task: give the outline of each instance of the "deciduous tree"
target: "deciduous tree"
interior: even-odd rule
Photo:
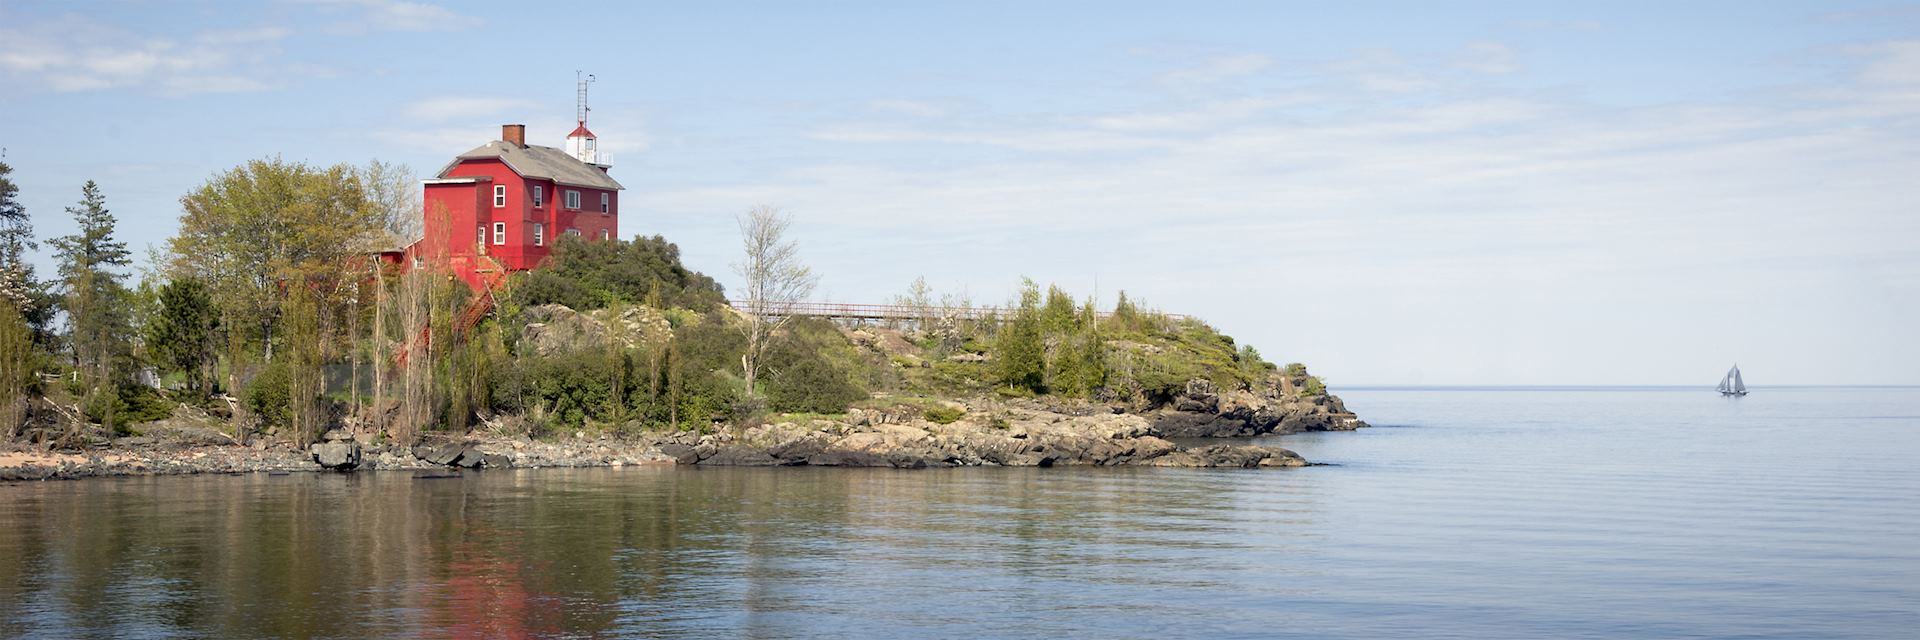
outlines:
[[[800,260],[796,243],[787,237],[792,218],[774,206],[759,205],[737,218],[743,244],[744,260],[733,266],[745,283],[744,299],[747,321],[743,325],[748,344],[740,362],[748,395],[756,394],[755,384],[773,333],[791,319],[794,305],[810,295],[817,283],[817,277]]]
[[[316,287],[318,308],[330,311],[365,269],[358,266],[368,251],[384,243],[382,212],[369,201],[358,171],[345,165],[322,168],[275,159],[253,161],[218,176],[183,197],[179,234],[170,241],[174,276],[193,276],[209,284],[215,301],[225,314],[230,332],[258,331],[256,338],[270,360],[275,329],[290,281]]]
[[[50,340],[46,327],[52,316],[51,307],[44,292],[36,279],[32,264],[25,259],[26,253],[39,247],[33,236],[32,221],[25,207],[18,200],[19,189],[9,177],[14,169],[6,163],[0,161],[0,300],[5,300],[17,309],[36,337],[37,343]]]
[[[34,365],[37,360],[32,332],[18,310],[9,305],[0,305],[0,432],[8,438],[17,436],[27,414],[28,404],[32,396],[32,388],[36,382]]]
[[[997,377],[1000,383],[1016,389],[1037,392],[1044,392],[1045,354],[1042,332],[1042,321],[1039,308],[1040,294],[1036,283],[1026,279],[1021,290],[1019,302],[1009,319],[997,332],[993,349],[993,355]]]
[[[18,200],[19,189],[11,179],[12,167],[4,162],[0,162],[0,274],[7,277],[5,293],[10,297],[19,296],[16,304],[26,304],[23,285],[31,282],[32,268],[24,259],[26,253],[38,247],[33,238],[31,219],[25,207]]]

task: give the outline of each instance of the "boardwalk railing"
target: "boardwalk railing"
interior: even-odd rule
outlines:
[[[727,303],[739,312],[767,316],[780,316],[784,315],[843,320],[918,321],[926,319],[987,320],[992,319],[1003,321],[1012,316],[1012,310],[998,307],[958,307],[818,302],[804,302],[755,305],[745,300],[731,300]],[[1174,323],[1188,319],[1185,315],[1158,313]],[[1111,316],[1112,312],[1096,312],[1097,317],[1105,319]]]

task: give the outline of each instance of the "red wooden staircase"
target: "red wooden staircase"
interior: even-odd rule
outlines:
[[[478,257],[485,264],[475,272],[481,286],[475,297],[461,309],[452,326],[452,336],[456,344],[463,340],[465,336],[492,312],[496,306],[495,291],[505,280],[508,274],[507,270],[493,258],[484,255]],[[427,325],[400,347],[393,357],[394,367],[402,367],[407,364],[409,355],[414,349],[424,349],[430,345],[432,337],[432,327]]]

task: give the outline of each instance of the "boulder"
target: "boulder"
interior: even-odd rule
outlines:
[[[314,462],[327,469],[340,470],[351,470],[360,466],[362,459],[362,452],[359,444],[351,441],[341,442],[340,441],[318,443],[310,446],[310,453]]]
[[[861,467],[890,467],[894,464],[887,456],[860,451],[836,450],[825,450],[815,454],[807,459],[807,464],[814,466]]]
[[[783,465],[798,465],[809,464],[809,460],[814,456],[823,452],[826,448],[827,444],[823,438],[801,438],[780,443],[767,448],[768,455],[779,461]]]
[[[452,465],[470,445],[460,442],[448,442],[437,445],[421,444],[413,447],[413,452],[416,457],[432,464],[441,465]]]
[[[1307,466],[1306,461],[1297,454],[1289,450],[1273,447],[1237,445],[1213,445],[1176,451],[1143,463],[1152,466],[1218,468],[1293,467]]]
[[[718,448],[714,453],[699,460],[699,464],[703,465],[724,466],[776,466],[782,464],[763,450],[751,447],[738,445],[726,445]]]
[[[1195,378],[1188,381],[1185,386],[1184,392],[1174,398],[1172,403],[1177,410],[1191,412],[1211,412],[1217,409],[1219,399],[1216,387],[1210,380]]]
[[[488,456],[495,455],[483,451],[473,442],[450,441],[436,445],[422,444],[413,447],[412,452],[416,458],[432,464],[470,468],[479,468],[487,464]],[[503,456],[497,456],[500,461],[508,460]]]
[[[485,454],[474,447],[466,447],[461,452],[453,461],[451,465],[466,468],[479,468],[485,463]]]
[[[663,454],[673,458],[677,464],[690,465],[698,463],[700,459],[699,452],[695,446],[676,443],[658,444],[657,449]]]

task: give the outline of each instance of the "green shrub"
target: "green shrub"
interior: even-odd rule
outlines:
[[[124,433],[126,426],[125,416],[126,408],[124,401],[110,389],[96,389],[85,392],[81,397],[80,408],[87,419],[104,426],[116,432]]]
[[[937,424],[950,424],[960,419],[966,413],[963,409],[942,405],[925,408],[923,415],[926,419]]]
[[[603,352],[583,352],[561,357],[524,357],[511,365],[497,368],[492,376],[490,394],[494,410],[545,415],[545,423],[539,426],[553,430],[570,430],[582,428],[590,420],[605,422],[621,417],[625,408],[614,393],[623,358],[618,354]]]
[[[706,316],[691,316],[668,344],[617,351],[590,351],[550,357],[523,354],[511,362],[492,367],[486,395],[494,412],[545,415],[541,430],[575,430],[592,424],[623,425],[637,421],[648,426],[704,429],[715,420],[731,415],[742,397],[736,371],[745,340],[718,311]]]
[[[869,392],[861,384],[871,379],[866,370],[870,365],[833,325],[824,321],[801,319],[792,323],[784,335],[779,336],[766,355],[767,372],[761,382],[770,409],[782,412],[836,413],[844,411],[848,404],[866,398]]]
[[[526,273],[514,288],[516,299],[525,305],[562,304],[581,311],[600,308],[619,303],[645,303],[656,306],[687,308],[704,313],[724,302],[723,288],[710,277],[686,268],[681,262],[678,246],[659,236],[629,240],[593,241],[564,235],[555,243],[553,255],[543,268]]]
[[[994,388],[995,393],[1002,397],[1011,398],[1030,398],[1035,397],[1036,393],[1031,389],[1024,387],[1018,387],[1006,385],[1002,385]]]
[[[844,411],[849,403],[867,397],[866,392],[850,383],[842,372],[837,371],[822,359],[795,349],[776,349],[769,360],[769,369],[764,381],[764,390],[770,409],[783,412],[831,413]]]
[[[260,417],[265,425],[277,427],[290,425],[289,370],[284,360],[276,360],[268,365],[247,384],[243,397],[243,402],[247,409]]]
[[[122,418],[125,424],[136,424],[163,419],[170,416],[176,404],[158,390],[142,385],[125,385],[120,388],[118,396],[123,406]]]

